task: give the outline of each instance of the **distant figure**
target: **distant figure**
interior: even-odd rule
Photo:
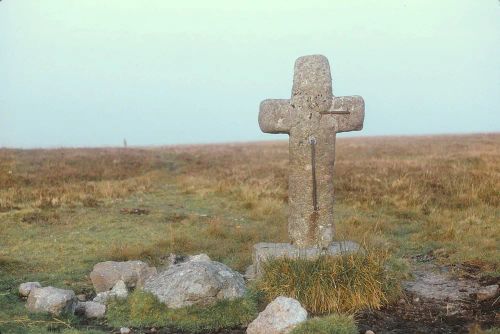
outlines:
[[[123,142],[123,144],[124,148],[127,148],[127,141],[124,137]]]

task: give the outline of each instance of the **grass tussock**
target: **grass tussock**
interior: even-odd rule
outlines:
[[[300,324],[292,330],[290,334],[357,334],[359,331],[352,316],[350,316],[339,314],[334,314],[325,317],[317,318],[313,318],[306,321]]]
[[[366,308],[380,308],[398,288],[397,279],[391,276],[389,272],[385,267],[387,257],[378,253],[368,252],[366,254],[358,253],[335,257],[325,256],[313,260],[280,258],[271,260],[264,264],[264,274],[257,284],[258,288],[264,292],[269,301],[279,296],[285,296],[297,299],[306,310],[314,315],[345,312],[350,313]]]
[[[138,290],[132,293],[126,301],[115,301],[110,304],[108,308],[107,315],[109,323],[116,327],[126,326],[135,327],[144,327],[148,326],[167,327],[177,330],[189,333],[197,333],[214,332],[226,328],[234,328],[247,325],[250,322],[257,316],[257,299],[255,295],[249,293],[246,297],[232,300],[222,300],[213,305],[203,307],[199,306],[193,306],[177,309],[170,309],[158,301],[154,295]]]

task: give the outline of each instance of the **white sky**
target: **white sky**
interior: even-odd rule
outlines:
[[[365,129],[355,135],[458,133],[500,131],[500,2],[496,0],[338,0],[276,1],[56,0],[2,0],[0,4],[0,147],[37,147],[121,145],[124,137],[132,145],[151,145],[281,139],[285,137],[260,133],[257,120],[259,102],[266,98],[289,98],[291,89],[294,61],[298,56],[322,53],[330,59],[335,95],[362,95],[366,103]]]

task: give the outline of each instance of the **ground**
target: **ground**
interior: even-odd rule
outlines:
[[[22,301],[15,294],[15,289],[20,282],[36,280],[48,285],[72,288],[78,293],[93,294],[88,275],[95,263],[105,260],[142,259],[154,265],[163,263],[170,253],[190,254],[203,252],[239,271],[243,271],[251,263],[251,245],[261,241],[286,242],[287,162],[287,142],[181,146],[160,148],[23,150],[0,149],[0,331],[22,333],[30,330],[34,333],[53,319],[28,319]],[[458,279],[468,277],[481,285],[497,281],[500,274],[500,208],[500,134],[416,137],[338,138],[335,182],[337,239],[353,239],[368,247],[386,249],[400,262],[402,270],[409,268],[418,273],[423,263],[447,269],[447,276]],[[366,329],[373,325],[381,333],[385,324],[403,332],[413,317],[416,326],[426,324],[431,328],[439,328],[431,321],[441,310],[437,302],[421,299],[418,303],[409,292],[398,305],[390,305],[379,311],[366,311],[357,315],[359,328]],[[443,331],[464,332],[499,326],[498,305],[474,304],[472,297],[465,302],[469,316],[455,316]],[[103,329],[106,323],[80,325]]]

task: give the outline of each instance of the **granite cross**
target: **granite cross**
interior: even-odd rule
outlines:
[[[300,248],[313,247],[327,248],[333,241],[334,231],[333,218],[334,190],[333,183],[336,133],[362,129],[364,117],[364,102],[361,96],[334,97],[332,93],[332,82],[329,64],[326,57],[319,55],[299,57],[295,63],[292,93],[291,99],[266,99],[260,104],[259,123],[261,130],[266,133],[289,133],[289,204],[288,231],[292,243]]]

